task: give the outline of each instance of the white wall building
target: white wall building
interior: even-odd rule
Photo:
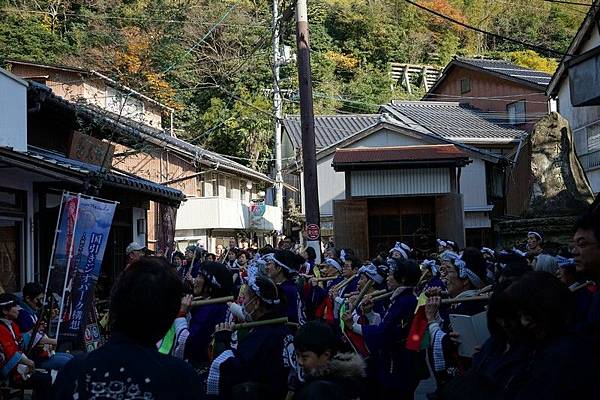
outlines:
[[[492,238],[492,212],[496,206],[501,208],[504,195],[504,182],[503,167],[506,160],[503,154],[510,154],[515,151],[525,132],[511,127],[494,124],[483,115],[456,103],[423,102],[396,102],[381,108],[381,115],[344,115],[315,117],[315,133],[317,140],[317,168],[322,231],[326,232],[333,227],[334,201],[346,198],[347,183],[343,172],[336,172],[331,165],[336,149],[365,148],[375,148],[440,144],[455,144],[470,157],[471,163],[460,169],[460,192],[463,196],[464,216],[467,243],[481,244]],[[300,143],[300,127],[298,117],[289,117],[283,122],[288,136],[283,139],[298,149]]]
[[[600,2],[595,0],[567,51],[568,56],[565,56],[559,65],[548,87],[548,93],[557,104],[557,111],[568,120],[573,132],[573,138],[575,145],[575,149],[592,189],[595,194],[600,193],[600,105],[574,107],[571,96],[571,83],[569,76],[568,62],[580,56],[599,48],[600,44],[600,27],[598,20],[600,13]],[[594,86],[595,90],[600,92],[600,87]]]

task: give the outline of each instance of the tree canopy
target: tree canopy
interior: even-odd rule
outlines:
[[[265,170],[269,168],[273,129],[271,49],[271,2],[263,0],[0,0],[0,58],[14,58],[38,62],[67,64],[102,71],[176,109],[176,126],[180,136],[204,147],[239,158],[240,162]],[[528,67],[552,71],[557,62],[519,45],[475,32],[421,10],[403,0],[309,0],[309,15],[316,114],[376,112],[377,106],[393,99],[412,98],[400,87],[393,88],[389,72],[389,62],[436,64],[442,67],[455,55],[495,55]],[[459,21],[495,33],[564,52],[585,14],[586,8],[537,0],[418,0],[420,4]],[[281,85],[284,90],[285,114],[298,113],[297,75],[294,62],[282,67]],[[295,50],[295,30],[291,0],[280,0],[280,6],[286,17],[281,20],[283,43]]]

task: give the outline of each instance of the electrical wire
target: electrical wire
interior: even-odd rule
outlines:
[[[544,0],[545,2],[562,4],[575,5],[580,6],[595,7],[594,3],[584,3],[568,1],[560,0]]]
[[[189,48],[185,51],[185,56],[189,55],[195,48],[205,41],[212,32],[230,15],[233,10],[237,8],[238,3],[234,3],[222,16],[217,23],[212,26],[205,34],[202,38]],[[168,67],[163,71],[162,71],[161,75],[164,75],[173,69],[178,63],[174,63],[174,64]]]
[[[432,128],[461,131],[472,132],[479,132],[490,133],[490,128],[470,128],[458,127],[450,125],[428,124],[421,124],[413,120],[407,115],[403,114],[406,118],[411,119],[412,122],[404,121],[398,121],[399,124],[422,129],[424,128],[431,131]],[[520,131],[522,130],[510,123],[506,122],[491,121],[484,118],[485,121],[499,126],[499,129],[513,131]],[[315,126],[324,128],[330,130],[346,133],[349,131],[342,128],[335,128],[325,124],[321,125],[317,114],[315,117]],[[326,109],[339,113],[349,115],[353,115],[353,112],[344,111],[331,107],[323,107]],[[456,113],[451,111],[443,112],[436,111],[437,115],[442,114],[448,117],[456,116]],[[540,118],[528,118],[526,119],[520,119],[526,123],[529,122],[537,122]],[[284,101],[298,104],[300,101],[284,98]],[[544,112],[542,116],[547,114]],[[508,125],[505,127],[501,125]]]
[[[419,4],[411,0],[403,0],[406,2],[420,9],[428,12],[441,18],[468,29],[490,36],[517,44],[543,53],[554,54],[562,57],[566,55],[565,53],[555,50],[525,42],[517,39],[494,33],[472,26],[436,11]]]

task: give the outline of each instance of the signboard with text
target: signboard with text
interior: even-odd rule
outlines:
[[[95,285],[99,276],[108,237],[117,203],[79,195],[65,194],[63,198],[63,204],[53,257],[53,267],[50,272],[47,296],[56,293],[60,293],[60,312],[57,333],[59,342],[72,342],[74,347],[81,346],[85,340],[85,332],[88,321],[93,300]]]

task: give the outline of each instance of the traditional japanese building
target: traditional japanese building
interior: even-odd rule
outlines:
[[[494,119],[468,105],[451,102],[421,102],[393,102],[382,107],[378,115],[315,116],[320,210],[324,228],[329,220],[337,246],[363,249],[363,256],[372,256],[377,247],[392,246],[395,240],[402,240],[425,251],[434,247],[435,237],[452,238],[462,244],[479,246],[494,244],[493,220],[505,214],[506,200],[505,171],[527,133],[510,125],[497,124]],[[289,116],[284,122],[288,137],[284,139],[290,149],[299,142],[299,118]],[[436,214],[438,209],[446,208],[453,219]],[[448,159],[434,160],[442,154],[453,155]],[[343,161],[348,157],[357,157],[354,164]],[[372,158],[383,157],[380,162],[368,162]],[[301,168],[289,170],[301,174]]]

